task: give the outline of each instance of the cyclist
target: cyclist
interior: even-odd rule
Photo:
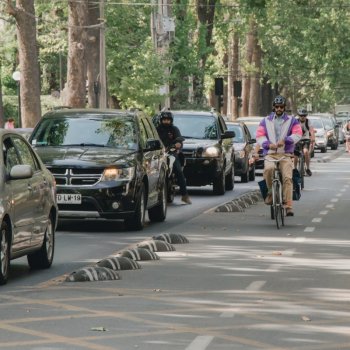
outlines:
[[[180,129],[173,125],[173,114],[169,111],[162,111],[160,115],[160,123],[157,129],[159,136],[163,143],[166,148],[170,147],[175,143],[175,147],[179,152],[182,147],[182,142],[175,142],[176,138],[181,137]],[[187,192],[186,181],[182,170],[182,166],[178,156],[173,165],[173,170],[176,176],[177,182],[180,188],[181,199],[184,203],[188,204],[192,204],[189,196]]]
[[[302,130],[299,121],[293,116],[288,115],[285,111],[286,107],[286,98],[278,94],[273,101],[273,112],[269,115],[262,119],[256,132],[256,138],[263,150],[263,154],[275,159],[279,159],[283,157],[288,157],[280,161],[280,167],[282,175],[283,199],[286,210],[286,216],[294,216],[292,199],[293,187],[292,175],[293,171],[293,163],[292,158],[295,145],[300,139],[302,135]],[[265,204],[272,205],[272,181],[274,166],[274,162],[265,162],[263,175],[267,185],[268,193],[265,199]]]
[[[303,151],[305,159],[306,171],[307,175],[311,176],[313,174],[312,173],[310,169],[310,145],[314,138],[314,131],[312,127],[309,123],[309,121],[307,117],[308,113],[306,109],[299,109],[297,112],[298,116],[298,119],[301,125],[302,131],[302,136],[300,140],[301,142],[296,145],[296,149],[300,152]],[[296,151],[294,161],[294,167],[296,168],[297,167],[298,155]],[[303,147],[302,151],[299,146]]]

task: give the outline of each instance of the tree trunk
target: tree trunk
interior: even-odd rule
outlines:
[[[7,0],[7,5],[8,13],[14,17],[16,21],[17,27],[18,48],[19,58],[20,84],[21,118],[18,126],[27,127],[34,127],[41,117],[40,88],[40,73],[38,55],[38,48],[36,36],[36,24],[35,17],[34,0],[16,0],[16,6],[14,6],[11,0]]]
[[[212,46],[211,39],[212,41],[212,33],[214,24],[215,6],[217,0],[196,0],[197,15],[199,22],[199,26],[198,30],[199,34],[197,39],[201,42],[202,32],[204,37],[204,43],[205,47],[200,47],[201,52],[199,60],[198,73],[194,76],[193,81],[194,98],[194,102],[199,105],[203,105],[205,96],[204,95],[204,75],[206,64],[207,58],[209,53],[208,48]]]
[[[244,76],[242,82],[242,115],[246,117],[249,113],[249,108],[250,86],[250,73],[247,71],[245,71]],[[251,65],[254,47],[255,31],[255,22],[254,18],[251,18],[250,23],[250,29],[246,39],[246,60],[245,64],[249,66]]]
[[[69,28],[68,33],[68,53],[67,76],[67,82],[63,96],[64,96],[65,104],[71,107],[84,108],[86,105],[86,68],[87,34],[86,27],[88,23],[88,0],[84,0],[79,2],[68,0],[68,24]]]
[[[249,107],[248,116],[257,116],[261,114],[261,92],[260,79],[262,59],[262,53],[261,48],[258,42],[256,32],[255,31],[254,40],[254,45],[253,49],[252,62],[251,62],[253,69],[252,78],[251,76],[250,85]]]
[[[95,1],[89,0],[88,9],[89,23],[92,27],[88,29],[87,34],[87,47],[88,51],[87,60],[87,69],[88,91],[88,106],[94,108],[98,108],[99,78],[98,76],[99,72],[99,66],[100,57],[99,53],[100,41],[100,28],[93,26],[100,23],[99,19],[100,15],[99,7],[97,6]]]

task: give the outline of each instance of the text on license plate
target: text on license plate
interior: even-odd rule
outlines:
[[[81,194],[57,194],[56,196],[58,205],[59,204],[81,204],[82,199],[81,198]]]

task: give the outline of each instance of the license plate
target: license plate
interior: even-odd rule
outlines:
[[[58,194],[56,195],[57,203],[60,204],[81,204],[82,200],[81,198],[81,194]]]

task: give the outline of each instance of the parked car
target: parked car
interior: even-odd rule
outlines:
[[[18,258],[26,255],[29,265],[32,269],[49,268],[53,261],[55,242],[55,231],[57,223],[57,213],[55,180],[26,140],[20,135],[13,131],[1,129],[0,134],[2,153],[0,160],[1,195],[0,208],[1,227],[0,232],[0,284],[5,284],[8,280],[10,260]]]
[[[263,117],[261,116],[251,116],[249,117],[241,117],[237,118],[237,121],[244,122],[245,124],[248,128],[251,135],[251,137],[255,139],[256,131]],[[255,160],[255,169],[264,169],[264,160],[263,151],[260,147],[258,151],[259,158]],[[254,149],[258,149],[256,140],[253,145]]]
[[[312,114],[313,116],[317,116],[323,119],[324,125],[327,132],[327,147],[329,147],[333,150],[337,150],[339,143],[338,138],[339,140],[339,126],[336,121],[335,117],[331,114],[325,113],[319,113],[317,114]]]
[[[60,218],[81,219],[86,218],[123,219],[128,230],[141,230],[144,226],[146,209],[147,210],[150,221],[162,221],[166,219],[167,205],[167,198],[165,182],[166,166],[166,160],[164,148],[150,119],[140,111],[105,110],[85,109],[62,109],[49,112],[39,121],[30,138],[31,143],[55,178],[57,185],[57,199]]]
[[[172,111],[174,118],[174,125],[178,127],[182,135],[186,139],[183,143],[183,152],[185,159],[184,173],[186,180],[188,186],[198,186],[213,185],[213,193],[219,195],[223,195],[226,190],[232,190],[234,187],[234,159],[235,157],[233,143],[234,132],[228,131],[224,119],[219,115],[213,112],[199,111]],[[153,120],[156,125],[158,121],[157,115]]]
[[[256,139],[252,138],[249,130],[245,123],[237,121],[227,122],[226,123],[228,130],[234,131],[235,135],[234,139],[235,157],[234,170],[235,168],[235,176],[241,176],[241,182],[247,183],[249,180],[254,181],[255,179],[255,163],[253,160],[252,162],[254,149],[253,145],[256,143]]]
[[[315,133],[315,140],[314,149],[316,150],[320,150],[322,154],[323,153],[327,152],[328,136],[326,128],[322,118],[321,118],[317,116],[309,115],[308,118],[310,122],[310,123],[314,129]]]

